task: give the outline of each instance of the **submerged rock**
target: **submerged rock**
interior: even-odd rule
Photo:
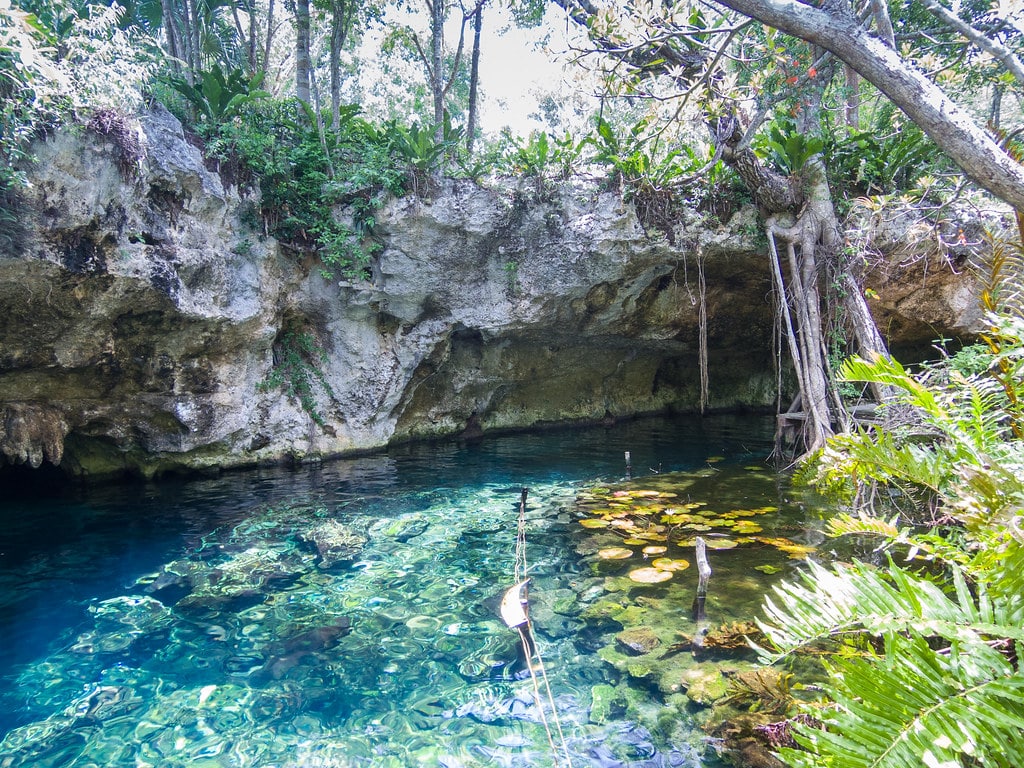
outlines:
[[[651,628],[642,626],[624,630],[616,635],[616,642],[629,653],[640,655],[650,653],[661,645],[661,640]]]
[[[260,685],[272,680],[280,680],[294,668],[304,663],[316,660],[320,654],[335,647],[340,640],[351,632],[351,620],[345,616],[339,616],[324,624],[301,630],[282,640],[274,643],[269,650],[266,661],[260,669],[252,673],[250,680],[255,684]]]
[[[300,534],[300,538],[315,545],[320,558],[319,567],[327,570],[341,562],[353,560],[358,557],[367,541],[367,537],[359,533],[337,520],[325,520],[310,530]]]

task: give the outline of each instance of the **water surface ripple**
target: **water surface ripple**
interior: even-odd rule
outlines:
[[[577,552],[578,525],[571,504],[580,487],[622,479],[627,449],[636,475],[695,470],[760,462],[769,451],[769,423],[760,418],[644,419],[607,428],[550,431],[470,442],[407,446],[376,455],[292,470],[266,469],[203,479],[80,489],[7,488],[0,507],[0,766],[535,766],[556,764],[518,647],[518,637],[502,624],[496,605],[512,577],[519,489],[528,486],[527,537],[535,626],[574,766],[710,766],[694,726],[680,723],[669,741],[642,726],[632,710],[591,718],[593,687],[618,680],[621,674],[594,653],[601,640],[578,614],[601,591],[602,576]],[[660,703],[652,691],[649,705],[655,717]]]

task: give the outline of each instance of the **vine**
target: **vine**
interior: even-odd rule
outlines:
[[[289,399],[297,402],[316,424],[323,428],[327,426],[325,418],[318,408],[317,389],[321,390],[332,401],[338,401],[322,367],[327,361],[327,354],[310,333],[289,328],[282,333],[274,351],[274,364],[264,380],[258,386],[258,391],[283,390]]]

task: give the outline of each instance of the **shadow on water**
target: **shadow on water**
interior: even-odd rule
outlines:
[[[527,532],[534,620],[575,764],[610,766],[711,765],[687,701],[668,701],[653,678],[646,681],[647,700],[625,701],[599,712],[598,692],[627,682],[632,673],[609,651],[623,618],[595,618],[610,602],[658,608],[660,632],[686,631],[693,574],[681,574],[670,587],[627,584],[628,563],[613,568],[595,561],[573,502],[579,489],[623,479],[627,450],[637,477],[693,472],[700,501],[729,506],[779,504],[783,486],[762,461],[771,447],[771,420],[746,417],[643,419],[607,428],[550,431],[475,441],[402,446],[381,454],[293,469],[263,469],[194,480],[87,488],[7,489],[0,504],[0,734],[0,762],[6,766],[108,765],[401,766],[537,765],[550,763],[550,749],[516,639],[497,616],[496,600],[511,581],[519,489],[530,486]],[[753,563],[775,563],[779,573],[794,566],[774,549],[756,544],[716,557],[716,590],[708,607],[722,622],[750,618],[771,578],[753,578]],[[804,509],[791,504],[778,517],[796,531],[807,521]],[[754,464],[743,482],[717,484],[706,478]],[[667,719],[656,712],[671,706],[676,714]]]

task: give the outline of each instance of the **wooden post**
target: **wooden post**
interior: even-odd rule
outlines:
[[[701,639],[704,629],[700,625],[706,621],[705,607],[708,583],[712,570],[708,561],[705,540],[701,537],[696,537],[696,556],[698,571],[698,585],[693,607],[693,620],[698,623],[697,632],[697,637]]]
[[[632,473],[631,452],[627,450],[624,455],[625,459],[626,469],[626,479],[628,480],[632,478]]]

